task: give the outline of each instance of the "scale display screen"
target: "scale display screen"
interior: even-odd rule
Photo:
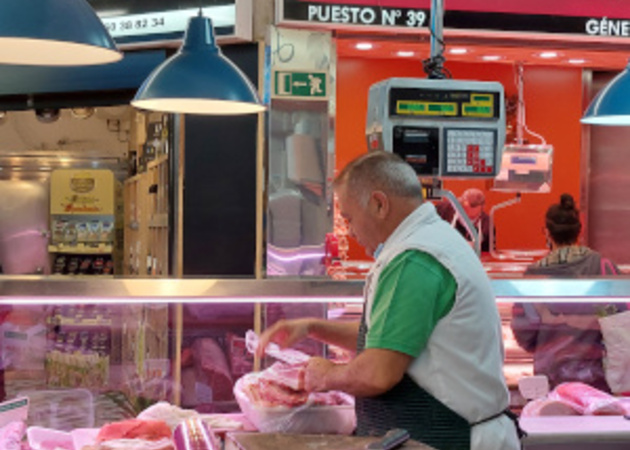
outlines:
[[[390,93],[390,116],[410,116],[433,117],[456,118],[482,120],[486,119],[493,120],[498,118],[500,114],[499,108],[500,100],[498,92],[480,92],[468,90],[442,90],[418,88],[391,88]]]

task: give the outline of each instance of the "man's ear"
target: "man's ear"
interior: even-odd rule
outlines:
[[[389,200],[386,194],[382,191],[373,191],[371,195],[372,198],[373,212],[377,218],[385,218],[389,212],[390,205]]]

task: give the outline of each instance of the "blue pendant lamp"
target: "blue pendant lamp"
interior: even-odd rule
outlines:
[[[581,120],[583,124],[618,126],[630,126],[630,64],[599,92],[590,104]]]
[[[243,72],[233,63],[223,55],[216,43],[211,19],[202,16],[200,11],[199,16],[191,18],[182,46],[177,53],[154,70],[140,88],[131,104],[135,107],[143,109],[175,113],[227,115],[257,113],[266,109],[261,104],[254,87]]]
[[[122,56],[103,24],[89,4],[84,0],[0,0],[0,64],[68,66],[111,63],[120,60]]]

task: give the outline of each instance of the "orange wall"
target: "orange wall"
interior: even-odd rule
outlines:
[[[544,238],[542,232],[545,211],[550,204],[558,201],[560,194],[567,192],[572,194],[579,202],[581,126],[579,122],[582,112],[582,81],[580,69],[568,68],[526,66],[524,72],[524,98],[526,109],[526,122],[529,129],[545,137],[546,141],[554,147],[553,161],[552,190],[549,194],[523,194],[521,203],[499,211],[496,216],[497,249],[544,249]],[[366,151],[365,128],[368,89],[371,84],[390,77],[425,77],[420,61],[386,59],[388,60],[339,58],[337,69],[336,167],[340,169],[352,159]],[[454,79],[490,81],[498,81],[502,83],[508,96],[516,94],[515,69],[510,64],[447,62],[446,66],[451,72]],[[446,180],[444,186],[459,196],[467,187],[477,187],[486,191],[486,211],[493,205],[514,197],[514,194],[489,191],[492,181],[466,180]],[[365,253],[356,243],[351,242],[350,259],[365,259]],[[538,138],[530,136],[531,143],[539,143]]]

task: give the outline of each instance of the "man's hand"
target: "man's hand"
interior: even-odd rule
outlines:
[[[328,389],[325,382],[327,373],[335,366],[335,363],[320,357],[313,357],[309,359],[305,374],[305,390],[309,392],[316,392],[329,390]]]
[[[271,327],[264,331],[260,337],[256,353],[257,357],[263,357],[265,349],[270,342],[274,342],[282,348],[292,347],[295,344],[308,336],[309,330],[310,319],[297,319],[293,320],[281,320],[277,322]]]
[[[368,349],[346,364],[339,364],[317,357],[310,358],[305,375],[305,390],[310,391],[320,391],[339,390],[355,396],[367,397],[379,395],[391,389],[402,379],[413,358],[408,355],[399,352],[383,349]]]

